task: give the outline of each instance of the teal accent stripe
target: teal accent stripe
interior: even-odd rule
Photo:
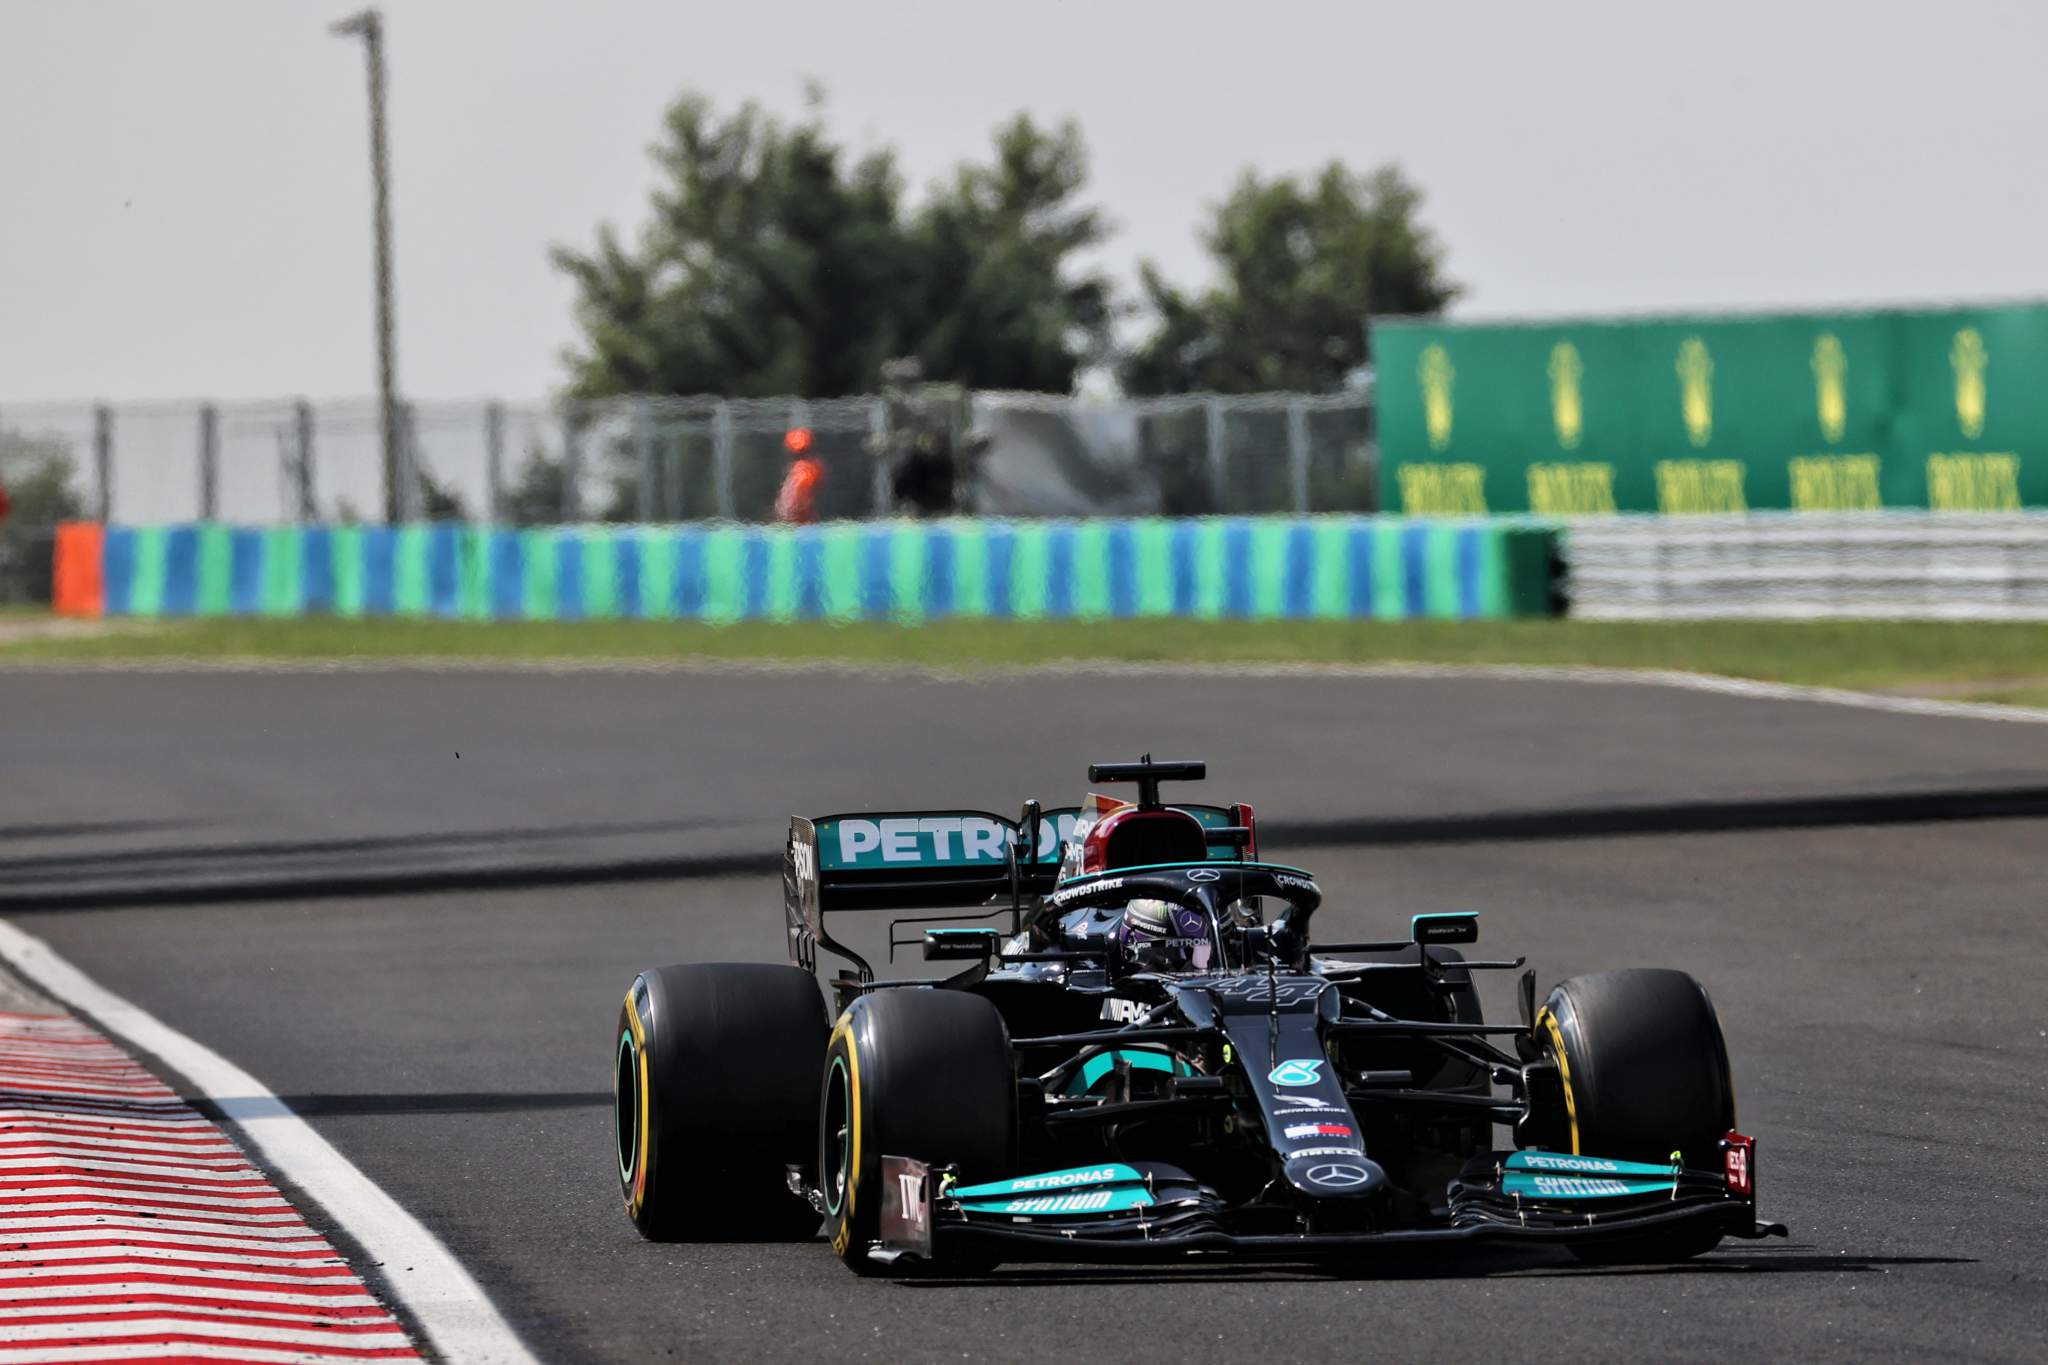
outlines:
[[[861,528],[859,523],[835,523],[824,529],[821,548],[823,614],[827,619],[842,622],[859,620],[861,608],[859,570],[861,550]]]
[[[262,614],[274,617],[297,616],[305,610],[302,583],[303,533],[296,527],[276,527],[264,533],[263,547]]]
[[[983,1184],[957,1187],[951,1192],[957,1199],[989,1199],[1041,1194],[1048,1191],[1145,1183],[1146,1177],[1128,1165],[1106,1162],[1099,1166],[1075,1168]],[[1095,1178],[1080,1182],[1083,1176]]]
[[[165,528],[159,527],[145,527],[136,530],[134,540],[134,573],[130,596],[130,613],[140,616],[158,616],[162,614],[167,561]]]
[[[1172,523],[1162,519],[1144,519],[1133,524],[1135,571],[1135,609],[1138,616],[1168,616],[1173,613],[1174,593],[1171,543]]]
[[[1616,1179],[1611,1177],[1568,1175],[1519,1171],[1512,1171],[1503,1176],[1501,1192],[1513,1196],[1557,1201],[1633,1197],[1666,1193],[1672,1191],[1676,1182],[1668,1176],[1661,1180]]]
[[[743,532],[731,526],[720,526],[708,532],[704,540],[705,591],[703,619],[715,623],[730,623],[740,619],[744,610],[745,594],[742,578]]]
[[[1011,612],[1017,619],[1042,619],[1047,611],[1050,566],[1049,529],[1045,523],[1021,523],[1016,526],[1011,568]]]
[[[768,619],[785,622],[798,618],[797,545],[795,536],[789,528],[774,528],[765,534],[768,573],[764,601],[764,614]]]
[[[916,524],[900,524],[895,528],[889,544],[889,568],[892,616],[898,621],[913,624],[924,620],[924,584],[926,564],[926,537],[930,534],[944,534]]]
[[[524,618],[530,620],[554,620],[558,612],[556,532],[545,528],[534,528],[522,533],[521,560],[524,577]]]
[[[674,580],[679,544],[676,536],[660,528],[635,528],[641,542],[640,615],[651,620],[673,619],[677,615],[674,597]]]
[[[1373,540],[1373,618],[1381,620],[1403,620],[1408,616],[1404,586],[1405,567],[1402,554],[1403,528],[1406,523],[1383,520],[1377,523]]]
[[[1338,619],[1349,615],[1351,533],[1357,521],[1348,519],[1321,519],[1313,525],[1314,553],[1314,571],[1311,585],[1310,609],[1313,616],[1320,619]]]
[[[427,560],[427,528],[420,525],[409,525],[398,528],[395,540],[393,588],[395,613],[402,616],[425,616],[429,606],[429,590]]]
[[[1073,533],[1072,614],[1077,619],[1095,621],[1106,619],[1111,615],[1111,589],[1109,555],[1109,522],[1091,521],[1078,524]]]
[[[198,572],[195,614],[203,616],[225,615],[231,610],[232,534],[230,527],[219,524],[205,524],[198,527]]]
[[[1294,523],[1263,520],[1253,524],[1251,538],[1252,564],[1252,616],[1256,619],[1275,619],[1285,615],[1284,594],[1286,547]]]
[[[617,555],[614,541],[622,532],[610,527],[595,526],[585,528],[583,539],[583,559],[584,617],[596,619],[617,617],[619,613],[617,590]]]
[[[457,592],[458,614],[462,619],[473,620],[487,619],[490,614],[490,544],[496,528],[480,525],[464,525],[460,531],[457,552]]]
[[[1195,572],[1194,615],[1202,619],[1217,619],[1223,615],[1227,581],[1225,534],[1226,522],[1221,518],[1206,518],[1196,524],[1194,567]]]
[[[1150,1070],[1173,1074],[1178,1069],[1171,1057],[1161,1052],[1136,1047],[1099,1053],[1088,1059],[1075,1083],[1069,1086],[1068,1094],[1084,1094],[1120,1060],[1129,1063],[1134,1070]]]
[[[954,582],[952,612],[958,616],[984,617],[989,614],[987,561],[988,557],[988,536],[983,524],[974,522],[956,522],[948,529],[953,538],[953,568]]]

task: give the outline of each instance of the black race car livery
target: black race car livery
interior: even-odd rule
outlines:
[[[1472,913],[1414,915],[1403,939],[1322,943],[1312,929],[1324,890],[1308,871],[1261,859],[1252,809],[1165,801],[1160,784],[1205,776],[1202,763],[1095,764],[1091,782],[1137,784],[1137,798],[1007,816],[968,809],[855,813],[792,819],[783,878],[789,965],[703,964],[642,973],[623,1007],[615,1050],[619,1171],[629,1214],[650,1237],[813,1232],[822,1216],[836,1252],[861,1273],[986,1269],[1004,1260],[1170,1259],[1197,1252],[1305,1260],[1393,1242],[1559,1242],[1588,1260],[1656,1262],[1699,1254],[1725,1238],[1784,1234],[1756,1217],[1756,1142],[1736,1130],[1727,1049],[1706,991],[1680,971],[1638,969],[1570,978],[1540,1001],[1523,961],[1466,959],[1479,925]],[[953,970],[935,979],[887,980],[827,927],[839,912],[889,910],[888,952],[909,946]],[[1479,971],[1520,971],[1518,1021],[1486,1023],[1472,980]],[[838,960],[829,1019],[813,983],[821,953]],[[1513,1133],[1513,1149],[1495,1147],[1496,1124]]]

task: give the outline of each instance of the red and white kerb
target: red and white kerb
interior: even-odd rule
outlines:
[[[328,1362],[420,1358],[403,1329],[338,1255],[222,1132],[101,1034],[64,1015],[0,1014],[0,1365],[191,1361]]]

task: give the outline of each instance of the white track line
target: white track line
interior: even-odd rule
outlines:
[[[187,674],[235,673],[254,674],[634,674],[724,676],[844,676],[972,683],[1041,677],[1220,678],[1279,679],[1299,678],[1537,681],[1668,687],[1759,700],[1815,703],[1926,717],[2048,724],[2048,708],[1943,700],[1753,680],[1690,671],[1566,665],[1266,662],[1189,663],[1059,660],[1027,665],[949,667],[849,660],[565,658],[547,659],[452,658],[292,660],[246,658],[43,662],[0,658],[0,672]]]
[[[535,1365],[535,1359],[445,1245],[247,1071],[96,983],[42,942],[12,924],[0,920],[0,959],[48,994],[96,1021],[103,1028],[181,1073],[203,1095],[214,1102],[268,1168],[303,1190],[384,1269],[383,1287],[445,1360],[482,1365]]]

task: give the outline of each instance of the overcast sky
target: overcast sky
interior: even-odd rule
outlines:
[[[650,182],[646,152],[665,104],[687,87],[796,113],[807,76],[829,87],[832,121],[855,145],[894,144],[914,186],[986,148],[990,128],[1016,109],[1081,120],[1094,156],[1093,195],[1119,226],[1105,263],[1126,281],[1144,256],[1186,281],[1203,275],[1195,226],[1243,166],[1293,172],[1338,156],[1359,168],[1395,159],[1421,183],[1471,316],[2048,296],[2047,4],[1607,0],[1596,3],[1138,3],[1133,0],[956,0],[870,4],[804,0],[388,0],[402,383],[410,395],[539,397],[559,385],[571,296],[545,259],[550,241],[586,242],[600,219],[637,226]],[[364,76],[360,44],[328,35],[350,0],[0,0],[0,400],[357,394],[373,385]]]

